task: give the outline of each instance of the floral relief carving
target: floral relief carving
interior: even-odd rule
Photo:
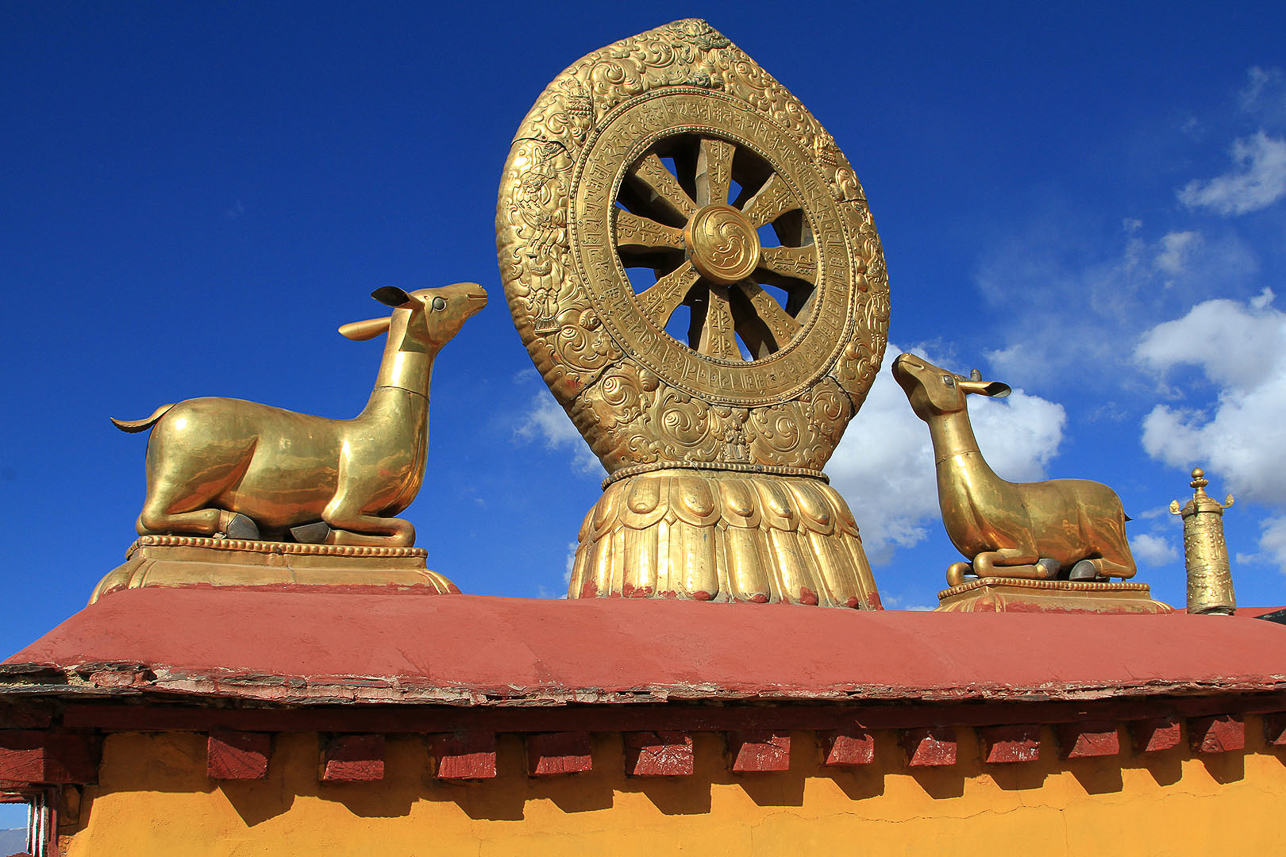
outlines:
[[[643,465],[724,463],[821,470],[873,381],[887,341],[888,287],[882,252],[859,180],[830,135],[780,83],[707,23],[693,18],[663,26],[591,53],[564,71],[544,92],[518,129],[502,181],[496,219],[498,257],[511,312],[535,365],[610,474]],[[587,256],[578,245],[577,206],[607,205],[622,184],[619,171],[604,184],[584,170],[587,159],[604,141],[604,127],[637,97],[667,93],[673,88],[731,98],[763,118],[757,132],[783,136],[778,151],[803,153],[791,175],[813,175],[838,217],[831,223],[802,184],[805,218],[817,217],[831,231],[817,237],[817,273],[818,306],[838,306],[842,324],[800,314],[802,328],[791,343],[776,342],[792,329],[787,324],[773,335],[781,354],[744,363],[722,357],[687,363],[668,353],[649,362],[641,352],[647,342],[682,348],[650,320],[627,331],[614,306],[645,316],[642,305],[660,313],[664,295],[622,295],[619,261],[610,256]],[[697,119],[732,129],[724,103],[685,96]],[[725,355],[733,336],[727,316],[711,316],[707,337],[726,344],[708,353]],[[640,133],[664,134],[646,123],[672,109],[674,125],[686,127],[680,108],[663,106],[639,119]],[[756,388],[786,389],[801,369],[800,385],[781,394]],[[689,371],[694,364],[705,368],[703,376]],[[754,152],[753,140],[736,144]]]

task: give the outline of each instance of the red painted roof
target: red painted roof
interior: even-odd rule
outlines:
[[[634,691],[658,698],[782,697],[800,699],[958,699],[1091,698],[1132,692],[1189,693],[1286,689],[1286,626],[1242,616],[1032,614],[873,612],[800,606],[701,603],[658,599],[532,600],[462,595],[422,596],[296,591],[141,588],[105,596],[5,662],[55,665],[61,668],[107,662],[144,665],[149,685],[236,696],[262,695],[263,678],[276,677],[300,700],[323,685],[382,686],[383,698],[468,702],[549,698],[596,700]]]

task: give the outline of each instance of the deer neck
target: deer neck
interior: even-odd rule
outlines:
[[[952,413],[943,414],[928,421],[930,430],[940,491],[944,482],[963,476],[968,483],[975,483],[979,480],[991,480],[997,478],[980,453],[966,408]]]
[[[433,361],[438,349],[429,347],[409,337],[406,328],[411,313],[394,312],[384,353],[373,391],[363,412],[354,420],[355,424],[378,431],[370,436],[391,453],[382,465],[392,472],[400,473],[401,481],[396,495],[385,509],[387,514],[395,514],[408,506],[422,485],[427,457],[428,435],[429,390]]]
[[[384,390],[391,391],[398,390],[415,394],[428,400],[429,389],[433,363],[437,350],[411,337],[407,329],[411,316],[410,311],[395,311],[391,321],[384,352],[375,384],[374,397]]]

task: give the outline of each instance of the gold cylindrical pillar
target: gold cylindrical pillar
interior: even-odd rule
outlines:
[[[1183,516],[1185,561],[1187,576],[1187,609],[1188,613],[1232,615],[1235,611],[1236,604],[1227,548],[1223,531],[1222,512],[1233,504],[1234,498],[1230,493],[1223,504],[1212,498],[1204,491],[1208,483],[1201,468],[1192,470],[1194,495],[1181,509],[1177,500],[1170,504],[1170,513]]]

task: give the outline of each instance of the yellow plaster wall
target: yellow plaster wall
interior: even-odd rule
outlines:
[[[1052,855],[1286,853],[1286,824],[1279,819],[1286,802],[1286,758],[1264,747],[1256,719],[1247,723],[1248,750],[1205,760],[1178,749],[1140,758],[1125,750],[1118,759],[1059,762],[1047,730],[1039,763],[983,766],[972,734],[961,729],[961,763],[952,768],[909,772],[891,734],[878,734],[876,764],[854,770],[824,769],[812,733],[796,733],[789,773],[732,775],[728,770],[720,735],[696,735],[697,774],[688,778],[638,779],[624,777],[620,735],[595,736],[593,773],[550,778],[527,779],[521,742],[516,736],[500,736],[497,780],[452,785],[433,779],[425,743],[416,737],[388,739],[385,781],[377,783],[325,784],[317,782],[318,736],[309,733],[276,737],[267,781],[212,784],[205,776],[205,737],[192,734],[117,734],[106,739],[100,785],[85,788],[78,832],[61,840],[70,857],[250,855],[568,855],[586,853],[625,855],[871,854]]]

